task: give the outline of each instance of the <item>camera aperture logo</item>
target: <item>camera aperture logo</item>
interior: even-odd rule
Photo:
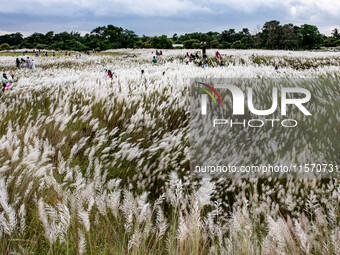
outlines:
[[[203,87],[194,87],[206,93],[201,95],[201,115],[206,116],[208,113],[208,105],[207,94],[211,97],[215,105],[217,104],[216,100],[213,94],[216,96],[220,103],[223,112],[223,109],[222,97],[215,89],[227,90],[231,93],[232,99],[232,116],[241,116],[245,115],[245,108],[246,102],[249,112],[258,116],[266,116],[274,114],[278,110],[279,88],[274,86],[272,89],[271,98],[272,106],[268,109],[256,109],[253,99],[254,95],[252,87],[247,87],[245,94],[238,86],[231,84],[217,84],[215,88],[210,85],[203,82],[195,82],[199,85],[203,85]],[[297,107],[305,116],[311,116],[311,114],[304,105],[309,102],[311,98],[311,94],[309,90],[299,87],[280,87],[281,101],[280,114],[282,116],[287,116],[288,114],[287,106],[290,105]],[[288,119],[268,118],[264,119],[263,118],[251,119],[244,119],[241,121],[236,121],[231,118],[213,118],[213,127],[223,126],[227,125],[231,127],[240,126],[254,128],[259,128],[268,125],[273,128],[277,124],[278,124],[286,128],[292,128],[298,126],[298,121],[295,119]],[[300,97],[292,97],[298,95]]]

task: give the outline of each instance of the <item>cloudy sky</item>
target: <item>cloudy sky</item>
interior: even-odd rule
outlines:
[[[182,34],[188,32],[202,31],[200,32],[215,31],[221,32],[226,29],[233,28],[239,30],[246,26],[252,31],[261,26],[267,21],[275,19],[283,23],[292,23],[298,25],[307,23],[317,25],[322,33],[329,35],[334,27],[340,28],[340,0],[203,0],[199,1],[195,0],[67,0],[0,0],[0,34],[19,31],[26,35],[36,32],[44,33],[52,30],[56,32],[69,31],[78,31],[83,33],[91,31],[94,27],[111,24],[135,31],[139,35],[159,35],[164,34],[171,36],[175,33]]]

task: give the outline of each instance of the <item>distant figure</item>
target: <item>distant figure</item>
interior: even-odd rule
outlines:
[[[141,70],[141,79],[145,79],[145,75],[144,72],[145,74],[144,70]]]
[[[199,56],[197,51],[195,55],[196,59],[199,59]]]
[[[187,66],[189,63],[189,57],[190,56],[186,55],[184,60]]]
[[[2,92],[3,91],[5,91],[5,89],[8,83],[9,83],[6,73],[3,73],[3,77],[1,81]]]
[[[205,62],[205,66],[203,67],[207,67],[205,68],[209,67],[208,62]]]
[[[222,68],[224,65],[224,64],[223,60],[221,60],[220,65]]]
[[[161,57],[163,55],[162,51],[160,51],[159,54]]]
[[[216,51],[215,56],[216,59],[220,60],[221,59],[221,55],[220,55],[219,51]]]
[[[157,60],[155,56],[153,56],[153,61],[152,59],[153,64],[157,64]]]
[[[279,68],[277,64],[275,65],[275,69],[277,72]]]
[[[29,58],[30,57],[27,57],[26,64],[26,69],[29,70],[31,66],[31,62]]]
[[[65,55],[66,57],[68,54],[66,50]]]
[[[82,55],[80,53],[79,55],[79,59],[82,59]]]
[[[17,80],[14,75],[13,73],[11,76],[11,80],[12,84],[17,82]]]
[[[19,68],[20,68],[20,63],[19,58],[16,58],[16,67]]]
[[[112,78],[112,74],[111,70],[108,70],[108,76],[111,80]]]
[[[55,57],[55,52],[53,52],[53,57]]]
[[[202,65],[202,61],[199,61],[198,66],[198,67],[202,67],[203,63]]]
[[[206,45],[204,42],[202,49],[202,55],[203,59],[207,58],[206,49]]]
[[[165,76],[165,71],[163,71],[162,76]]]
[[[158,58],[159,54],[158,50],[156,50],[156,51],[156,55]]]
[[[31,64],[31,68],[32,70],[36,70],[34,59],[32,59]]]

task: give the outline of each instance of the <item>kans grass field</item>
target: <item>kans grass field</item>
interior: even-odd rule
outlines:
[[[15,68],[15,55],[3,53],[0,57],[0,71],[16,75],[18,83],[0,98],[0,254],[340,254],[340,179],[195,179],[190,175],[189,132],[190,105],[189,84],[192,77],[215,78],[313,78],[332,77],[340,83],[340,53],[321,52],[259,51],[220,50],[222,54],[233,55],[232,59],[224,57],[226,67],[202,68],[182,62],[187,50],[164,50],[156,65],[151,64],[152,50],[116,50],[75,59],[76,52],[69,58],[61,54],[56,57],[35,57],[36,71]],[[116,75],[112,81],[104,77],[104,68],[112,70]],[[215,50],[207,52],[212,64]],[[122,58],[128,54],[137,54],[136,58]],[[141,69],[145,70],[145,78],[141,78]],[[279,65],[278,71],[273,67]]]

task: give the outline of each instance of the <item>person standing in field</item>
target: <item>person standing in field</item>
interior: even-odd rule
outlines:
[[[141,79],[145,79],[144,70],[141,70]]]
[[[217,60],[221,60],[222,57],[221,56],[218,50],[217,52],[216,50],[215,57]]]
[[[31,68],[32,70],[36,70],[34,59],[31,61]]]
[[[20,63],[19,58],[16,58],[16,67],[19,68],[20,68]]]
[[[184,60],[187,66],[189,63],[189,57],[190,56],[186,55]]]
[[[199,56],[197,51],[195,55],[196,59],[199,59]]]
[[[157,60],[155,56],[153,56],[153,61],[152,59],[153,64],[157,64]]]
[[[27,57],[26,64],[26,69],[29,70],[31,65],[31,61],[30,61],[29,57]]]

